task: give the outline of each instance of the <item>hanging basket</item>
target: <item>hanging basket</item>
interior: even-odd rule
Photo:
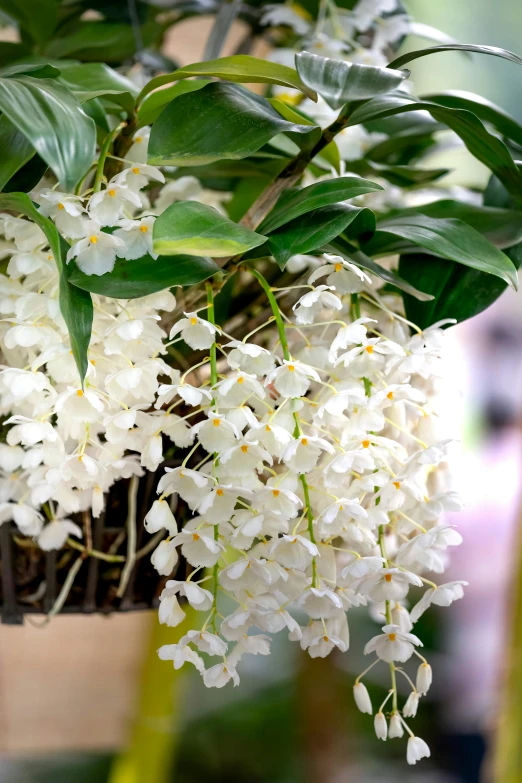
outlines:
[[[136,528],[135,557],[128,560],[129,546],[128,514],[130,481],[120,481],[111,488],[103,513],[90,523],[90,515],[75,514],[72,518],[83,530],[83,540],[70,539],[62,550],[43,552],[32,539],[22,537],[14,524],[9,521],[0,526],[0,602],[2,623],[16,625],[24,623],[24,615],[58,613],[106,614],[154,608],[159,604],[159,596],[168,577],[158,575],[150,560],[151,552],[165,536],[165,530],[150,536],[142,523],[155,498],[157,484],[163,472],[163,468],[155,473],[148,473],[139,480],[136,503]],[[179,463],[169,461],[170,468]]]

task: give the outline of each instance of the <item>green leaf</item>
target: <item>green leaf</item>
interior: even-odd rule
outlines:
[[[148,94],[140,105],[137,113],[138,123],[138,127],[153,124],[161,113],[167,104],[179,96],[191,92],[199,90],[211,82],[209,79],[200,79],[191,81],[180,81],[171,86]]]
[[[316,102],[318,94],[303,83],[294,69],[271,61],[240,54],[197,63],[182,67],[170,74],[161,75],[151,80],[143,89],[138,99],[138,104],[151,91],[163,85],[179,80],[197,76],[216,77],[231,82],[276,84],[299,90]]]
[[[478,314],[489,307],[507,288],[506,284],[497,278],[474,269],[469,268],[445,259],[419,253],[400,257],[399,273],[411,283],[419,286],[433,295],[434,299],[429,304],[417,302],[409,296],[404,296],[406,316],[422,329],[447,318],[453,318],[461,322]],[[522,253],[517,254],[511,251],[513,263],[518,268],[522,262]]]
[[[267,100],[236,84],[220,83],[210,83],[198,91],[176,97],[162,112],[152,127],[149,145],[149,163],[156,165],[168,165],[185,166],[202,165],[223,159],[242,159],[254,153],[275,136],[281,133],[288,133],[295,140],[311,136],[310,145],[319,139],[321,132],[319,127],[287,122],[275,111]]]
[[[427,110],[435,119],[451,128],[462,140],[471,153],[497,176],[509,192],[520,198],[522,190],[522,175],[513,160],[505,144],[499,139],[488,132],[480,120],[469,111],[462,109],[452,109],[425,101],[418,101],[405,93],[398,91],[394,93],[375,98],[355,109],[350,118],[348,126],[367,123],[399,114]]]
[[[430,54],[435,54],[439,52],[452,51],[471,52],[497,56],[509,60],[518,64],[522,64],[522,58],[508,50],[502,48],[489,46],[452,43],[429,47],[403,54],[389,63],[387,68],[399,68],[412,61]]]
[[[287,191],[282,194],[274,207],[259,226],[259,231],[265,233],[273,231],[282,225],[312,210],[345,201],[371,192],[383,190],[382,186],[359,177],[340,177],[332,180],[324,180],[298,190]]]
[[[49,40],[44,53],[53,58],[75,57],[84,61],[97,61],[101,60],[118,65],[136,52],[136,39],[132,25],[116,23],[105,21],[82,21],[77,23],[73,29],[65,28],[66,34],[61,37],[55,37]],[[161,33],[161,26],[153,22],[141,25],[140,31],[144,47],[152,44]]]
[[[103,63],[83,63],[85,64],[70,65],[61,68],[62,74],[60,81],[75,93],[81,102],[106,95],[114,102],[120,105],[129,115],[133,112],[135,100],[138,91],[135,85],[127,78]]]
[[[412,285],[393,271],[381,266],[371,258],[361,251],[357,250],[351,246],[342,238],[338,238],[326,249],[330,252],[336,253],[340,255],[348,261],[368,271],[404,292],[421,301],[430,301],[434,297],[429,293],[425,293]]]
[[[203,253],[216,257],[225,257],[245,252],[264,243],[267,238],[255,232],[231,221],[213,208],[195,201],[181,201],[171,205],[155,221],[153,231],[153,251],[163,255],[176,255],[180,254],[197,255]]]
[[[55,0],[0,0],[0,10],[9,16],[16,24],[36,42],[42,43],[49,39],[56,27],[58,8],[59,3]]]
[[[0,77],[9,77],[21,75],[27,75],[36,78],[57,78],[60,74],[60,69],[53,65],[46,62],[36,62],[32,60],[25,60],[27,61],[18,62],[4,67],[0,69]]]
[[[65,258],[69,246],[60,235],[52,222],[38,211],[28,196],[23,193],[11,193],[9,194],[0,194],[0,209],[11,211],[24,214],[40,227],[46,237],[58,268],[59,274],[59,298],[60,310],[68,329],[73,355],[83,384],[88,364],[87,353],[91,335],[93,315],[93,308],[90,295],[71,285],[68,279]]]
[[[366,237],[375,230],[375,217],[371,210],[354,207],[342,204],[337,204],[332,206],[324,207],[310,211],[287,223],[268,236],[268,245],[270,252],[276,259],[281,269],[285,268],[286,264],[291,257],[297,254],[313,252],[330,242],[345,231],[355,220],[359,225],[355,228],[354,235]]]
[[[24,44],[0,41],[0,66],[5,66],[30,54],[30,50]]]
[[[0,115],[0,148],[3,154],[0,158],[0,190],[4,190],[4,187],[14,175],[20,169],[34,156],[35,150],[27,140],[24,135],[20,133],[5,115]]]
[[[380,233],[388,233],[407,240],[415,245],[419,245],[429,252],[460,263],[501,278],[516,290],[518,286],[516,270],[511,260],[477,231],[459,219],[436,219],[423,215],[410,215],[380,222],[375,237],[377,243]],[[363,249],[367,255],[373,255],[372,245],[373,239]]]
[[[470,111],[481,120],[492,125],[498,132],[522,146],[522,127],[516,119],[487,99],[479,95],[470,92],[454,90],[423,96],[422,100],[429,101],[450,108],[465,109]]]
[[[417,207],[397,211],[393,217],[399,217],[422,214],[432,218],[456,218],[462,220],[487,238],[491,243],[500,248],[510,247],[522,240],[522,211],[482,206],[456,201],[449,199],[445,199]]]
[[[410,73],[406,71],[394,71],[389,68],[358,64],[324,57],[306,52],[302,52],[295,55],[296,69],[301,79],[306,85],[320,94],[333,109],[337,109],[349,102],[367,99],[394,90]]]
[[[96,144],[95,124],[82,110],[77,100],[68,89],[54,80],[23,75],[0,79],[0,109],[17,129],[21,132],[52,170],[64,188],[71,191],[88,169],[94,159]]]
[[[101,275],[84,275],[73,261],[70,265],[69,282],[81,289],[94,293],[115,298],[128,299],[143,297],[174,286],[187,286],[194,285],[207,279],[219,271],[219,267],[209,258],[187,255],[159,256],[156,260],[149,255],[130,261],[118,259],[112,272]]]
[[[390,166],[377,163],[363,158],[356,161],[350,161],[350,167],[353,172],[364,176],[369,174],[381,177],[385,179],[394,185],[405,188],[418,185],[423,185],[441,178],[449,173],[450,169],[422,169],[417,166],[395,165]]]

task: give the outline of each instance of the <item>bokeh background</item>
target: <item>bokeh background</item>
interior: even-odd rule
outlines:
[[[26,621],[25,627],[0,627],[0,783],[313,783],[486,783],[501,783],[490,770],[499,710],[509,683],[506,652],[513,622],[516,565],[522,537],[521,483],[522,479],[522,295],[507,291],[488,312],[449,331],[447,415],[451,435],[462,442],[462,456],[456,468],[455,485],[464,496],[467,508],[454,519],[466,540],[454,557],[448,579],[465,579],[470,583],[465,600],[444,611],[432,610],[422,617],[420,631],[435,672],[435,682],[415,723],[415,731],[432,746],[432,759],[412,768],[406,766],[403,743],[376,743],[371,720],[356,711],[351,692],[354,677],[364,668],[361,641],[374,633],[370,620],[351,612],[353,647],[348,654],[313,660],[282,638],[275,638],[271,657],[255,656],[243,669],[242,688],[206,691],[199,676],[187,670],[177,671],[156,659],[155,649],[172,638],[151,613],[98,617],[58,617],[44,629]],[[417,21],[437,27],[462,42],[496,45],[522,53],[522,7],[519,0],[406,0],[405,5]],[[522,121],[522,71],[499,58],[469,57],[450,53],[417,61],[412,68],[418,94],[441,89],[477,90]],[[177,26],[167,38],[167,53],[182,64],[200,60],[211,20],[199,17]],[[443,165],[454,168],[446,182],[459,185],[483,185],[488,173],[461,148],[445,152]],[[375,704],[387,692],[376,671],[368,678]],[[3,28],[0,37],[12,40],[13,30]],[[409,39],[407,48],[417,48],[415,40]]]

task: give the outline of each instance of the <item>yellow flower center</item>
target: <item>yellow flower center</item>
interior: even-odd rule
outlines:
[[[217,491],[216,489],[216,494],[220,497],[224,495],[224,491],[222,489],[218,489]]]
[[[239,384],[243,384],[244,380],[244,378],[243,377],[239,377],[237,380],[238,385]]]
[[[265,430],[266,432],[270,432],[271,430],[271,428],[268,424],[265,426]]]
[[[393,484],[397,490],[399,490],[401,486],[401,483],[398,481],[393,482]]]
[[[280,493],[280,490],[276,489],[275,489],[272,491],[273,497],[278,497]]]
[[[82,397],[83,396],[83,392],[80,388],[76,393],[78,397]]]
[[[385,575],[385,581],[389,583],[392,581],[392,574],[389,574],[389,573]]]
[[[148,227],[145,225],[141,225],[139,228],[139,230],[143,233],[147,233],[148,231]]]
[[[323,639],[324,642],[328,642],[329,640],[329,638],[326,634],[325,636],[324,634]]]
[[[374,350],[373,346],[371,345],[369,345],[365,347],[365,350],[370,354],[372,354]]]
[[[220,426],[220,422],[221,423],[219,419],[214,419],[213,422],[213,426],[216,427]]]
[[[335,265],[335,272],[340,272],[342,270],[343,266],[342,264],[338,263],[336,264]]]
[[[63,209],[64,211],[64,205],[62,203],[58,203],[58,210],[62,211]]]
[[[248,451],[248,446],[246,445],[242,445],[240,448],[243,453],[247,453]]]
[[[139,167],[133,167],[132,170],[133,173],[137,175],[138,173],[139,175],[140,171]]]
[[[143,138],[141,137],[136,137],[133,141],[138,144],[142,143],[143,142]]]
[[[308,444],[308,440],[307,438],[303,438],[301,439],[301,443],[303,446],[307,446]]]
[[[199,534],[195,533],[192,536],[193,541],[198,541],[200,537]]]
[[[294,365],[288,365],[288,369],[290,372],[294,372],[295,370],[295,369]]]
[[[115,197],[116,195],[116,191],[115,189],[111,189],[107,191],[109,196],[111,197]]]
[[[90,237],[89,240],[91,244],[96,244],[98,241],[98,237],[94,235]]]
[[[394,394],[391,390],[387,395],[387,398],[391,400],[394,398]]]
[[[197,318],[193,317],[189,320],[191,320],[191,325],[194,326],[197,324]]]
[[[362,442],[362,446],[365,448],[369,448],[370,444],[370,440],[363,440]]]
[[[388,635],[388,637],[389,641],[394,642],[396,639],[396,634],[394,633],[392,633]]]

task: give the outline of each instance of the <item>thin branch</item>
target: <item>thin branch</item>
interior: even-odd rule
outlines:
[[[136,561],[136,546],[137,536],[136,523],[137,495],[139,483],[137,476],[133,476],[129,484],[127,525],[128,535],[128,545],[127,556],[124,568],[123,568],[119,586],[117,592],[117,597],[121,598],[124,594]]]

